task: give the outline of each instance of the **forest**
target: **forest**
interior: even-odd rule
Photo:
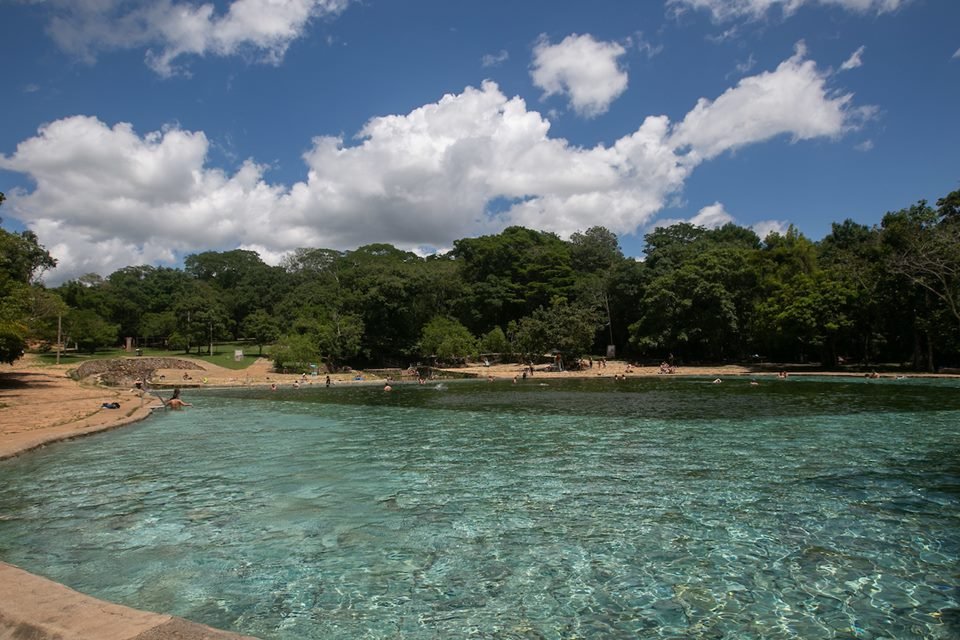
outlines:
[[[563,239],[555,234],[512,226],[495,235],[456,240],[448,253],[422,257],[387,244],[370,244],[350,251],[298,248],[276,267],[264,263],[257,253],[245,250],[209,251],[185,256],[182,268],[130,265],[104,277],[93,273],[51,288],[41,283],[42,274],[57,264],[31,231],[0,231],[0,361],[13,362],[27,349],[56,349],[58,330],[63,343],[90,352],[133,338],[137,346],[160,346],[186,353],[207,351],[220,341],[246,341],[253,349],[267,349],[278,367],[298,367],[321,361],[331,370],[343,366],[405,366],[426,360],[451,363],[486,355],[525,360],[552,353],[569,360],[607,355],[609,345],[621,359],[658,362],[671,356],[677,363],[773,362],[814,363],[827,369],[844,364],[891,364],[926,372],[960,365],[960,189],[930,205],[925,201],[884,215],[880,224],[870,227],[845,219],[820,241],[810,240],[794,228],[760,238],[750,229],[732,224],[710,229],[682,222],[647,233],[643,260],[624,256],[615,235],[600,225]]]

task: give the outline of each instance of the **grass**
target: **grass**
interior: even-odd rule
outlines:
[[[184,357],[199,360],[232,370],[242,370],[247,368],[259,358],[259,348],[246,343],[221,343],[214,344],[213,355],[207,355],[206,350],[199,354],[194,351],[188,354],[180,350],[169,350],[150,348],[143,348],[142,357],[166,357],[173,358]],[[100,350],[93,354],[86,353],[68,352],[61,354],[60,363],[77,366],[89,360],[93,360],[132,357],[136,356],[122,349]],[[36,353],[41,363],[51,365],[55,364],[57,360],[55,352]],[[234,360],[234,349],[244,349],[244,355],[241,361]],[[269,356],[269,345],[264,350],[264,356]]]

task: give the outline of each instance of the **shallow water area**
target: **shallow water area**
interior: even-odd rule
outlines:
[[[0,558],[101,598],[266,638],[504,637],[509,638],[954,638],[960,635],[960,389],[958,381],[894,380],[763,379],[758,387],[733,377],[716,386],[704,378],[657,378],[628,380],[541,380],[398,385],[389,394],[376,387],[227,390],[188,394],[192,409],[158,415],[133,427],[51,447],[0,464]]]

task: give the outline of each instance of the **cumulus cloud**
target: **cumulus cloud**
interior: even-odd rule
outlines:
[[[696,215],[688,219],[670,218],[660,219],[653,223],[654,228],[668,227],[678,223],[684,222],[709,229],[716,229],[730,223],[738,224],[736,218],[725,210],[725,206],[718,201],[712,204],[701,208]],[[762,241],[770,232],[784,233],[789,226],[788,222],[775,220],[761,220],[750,226]]]
[[[125,123],[111,125],[89,116],[72,116],[45,125],[8,155],[0,155],[0,168],[28,175],[36,187],[7,193],[9,214],[33,229],[61,263],[48,277],[52,283],[93,271],[103,274],[134,263],[173,263],[184,254],[209,249],[253,248],[274,262],[293,247],[310,246],[344,249],[384,241],[409,250],[447,246],[456,238],[496,232],[513,223],[566,235],[600,223],[617,233],[631,233],[649,223],[679,192],[697,164],[724,151],[784,134],[796,139],[839,136],[858,116],[848,96],[831,97],[814,65],[795,56],[772,71],[748,78],[713,101],[702,101],[678,124],[663,116],[647,116],[636,130],[608,144],[584,148],[550,135],[550,122],[518,97],[509,98],[491,81],[402,114],[372,118],[349,144],[342,137],[316,136],[304,156],[305,178],[291,185],[270,184],[261,165],[251,159],[233,172],[209,165],[210,143],[204,132],[172,128],[141,134]],[[720,204],[702,210],[701,221],[722,220],[725,213]],[[774,88],[787,92],[783,101],[766,97]]]
[[[336,15],[343,11],[351,0],[232,0],[223,14],[218,14],[212,3],[200,3],[190,0],[49,0],[44,4],[52,13],[47,32],[62,49],[92,64],[100,52],[112,50],[146,49],[146,63],[160,75],[169,76],[181,70],[176,64],[177,60],[190,55],[232,56],[241,53],[251,53],[264,62],[275,63],[281,59],[292,42],[302,35],[312,18]]]
[[[861,46],[841,65],[840,70],[848,70],[858,68],[862,66],[862,56],[865,50],[865,46]]]
[[[751,228],[761,240],[765,240],[772,232],[781,235],[786,233],[790,226],[787,221],[771,220],[762,220],[752,225]]]
[[[810,5],[835,6],[852,12],[864,14],[868,13],[879,14],[896,11],[911,0],[668,0],[668,7],[675,15],[690,10],[701,10],[709,12],[714,21],[721,22],[738,19],[748,19],[755,20],[762,19],[775,9],[779,9],[784,16],[790,16],[803,6]]]
[[[584,117],[591,118],[606,112],[612,102],[626,90],[628,83],[628,74],[619,66],[619,60],[627,51],[620,43],[596,41],[590,34],[580,35],[572,34],[558,44],[551,44],[544,35],[535,44],[531,75],[534,85],[544,90],[544,98],[554,95],[567,95],[571,105],[576,113]]]
[[[716,202],[703,208],[689,221],[693,224],[709,228],[718,228],[734,221],[734,218],[725,209],[723,203]]]
[[[702,97],[695,107],[673,131],[672,142],[677,147],[689,149],[689,160],[694,163],[714,157],[724,152],[782,135],[788,135],[795,141],[821,137],[836,137],[873,115],[874,110],[868,107],[852,108],[852,94],[835,94],[827,88],[827,75],[817,69],[815,62],[806,58],[806,49],[802,42],[797,45],[795,54],[772,71],[744,78],[713,101]]]

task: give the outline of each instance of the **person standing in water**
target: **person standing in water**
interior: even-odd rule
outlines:
[[[180,398],[180,387],[175,388],[172,398],[166,402],[165,405],[167,409],[175,410],[179,410],[186,406],[193,406],[189,403],[187,403]]]

